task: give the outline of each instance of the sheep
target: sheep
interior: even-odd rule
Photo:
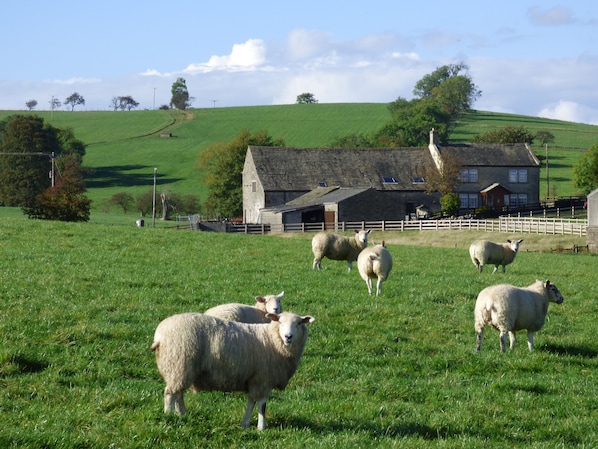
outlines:
[[[362,278],[366,283],[370,296],[372,293],[372,279],[377,277],[376,296],[381,295],[382,286],[382,282],[387,279],[393,264],[392,257],[385,246],[385,242],[383,240],[382,243],[365,249],[361,251],[358,257],[357,262],[359,272]]]
[[[267,323],[271,320],[267,317],[267,313],[278,314],[282,313],[281,299],[285,293],[283,291],[277,295],[255,296],[256,304],[253,306],[235,303],[224,304],[213,307],[205,311],[204,314],[217,317],[228,320],[246,323]]]
[[[477,333],[477,352],[481,351],[484,328],[490,324],[500,332],[500,347],[502,352],[506,352],[506,334],[509,333],[510,349],[514,348],[516,338],[515,331],[526,329],[528,333],[528,349],[532,352],[534,344],[534,332],[539,331],[545,322],[549,301],[560,305],[565,300],[557,287],[548,280],[544,282],[538,280],[524,289],[507,284],[502,284],[490,286],[482,290],[477,297],[474,314],[475,322],[474,328]]]
[[[497,271],[499,266],[502,265],[502,270],[504,274],[506,271],[506,265],[512,263],[518,251],[520,245],[523,239],[518,240],[506,240],[509,243],[499,244],[483,240],[475,241],[470,245],[469,251],[472,262],[477,268],[479,273],[482,272],[484,265],[489,264],[495,265],[493,272],[493,274]]]
[[[312,240],[312,250],[314,255],[314,259],[312,268],[320,270],[322,258],[326,257],[332,260],[346,260],[348,264],[348,271],[352,270],[352,262],[357,260],[358,255],[368,244],[368,235],[370,231],[361,230],[359,231],[355,230],[355,237],[351,238],[340,235],[323,232],[317,233]]]
[[[164,412],[184,415],[186,411],[183,395],[186,390],[201,391],[246,392],[248,399],[246,412],[242,421],[242,427],[249,427],[254,405],[258,403],[258,430],[264,430],[266,426],[265,412],[267,399],[272,389],[284,390],[299,365],[308,335],[307,325],[315,320],[310,316],[301,316],[284,311],[280,315],[268,314],[271,323],[255,324],[240,323],[197,313],[183,313],[166,318],[157,326],[150,350],[154,351],[158,369],[166,384],[164,392]]]

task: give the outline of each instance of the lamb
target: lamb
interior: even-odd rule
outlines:
[[[186,412],[183,395],[189,387],[192,391],[218,391],[229,392],[238,391],[247,393],[248,401],[245,415],[242,421],[242,427],[249,427],[254,405],[258,403],[258,430],[264,430],[266,426],[265,412],[267,399],[272,389],[284,390],[299,365],[308,335],[307,324],[314,321],[313,317],[284,312],[279,315],[268,314],[271,323],[257,324],[240,323],[197,313],[184,313],[166,318],[157,326],[151,350],[155,352],[157,367],[166,384],[164,392],[164,413],[175,412],[183,416]]]
[[[392,257],[385,246],[385,242],[383,240],[382,243],[365,249],[360,252],[357,261],[359,272],[362,278],[366,283],[370,296],[372,293],[372,279],[377,278],[377,283],[376,296],[381,295],[382,286],[382,282],[387,279],[393,264]]]
[[[368,244],[368,234],[371,232],[363,230],[358,231],[356,229],[354,239],[340,235],[323,232],[317,233],[312,240],[312,250],[314,255],[314,259],[312,268],[320,270],[322,258],[326,257],[332,260],[346,260],[348,264],[348,271],[352,270],[352,262],[357,260],[358,255]]]
[[[282,313],[281,299],[285,293],[283,291],[277,295],[255,296],[256,304],[253,306],[235,303],[222,304],[211,308],[205,311],[204,314],[217,317],[228,320],[246,323],[267,323],[271,320],[267,317],[267,313],[278,314]]]
[[[502,270],[504,274],[506,271],[506,265],[512,263],[518,251],[520,245],[523,239],[518,240],[507,240],[508,243],[499,244],[483,240],[475,241],[472,243],[469,249],[470,256],[473,263],[481,274],[484,265],[489,264],[496,265],[493,271],[493,275],[497,271],[499,266],[502,265]]]
[[[506,352],[506,333],[509,332],[510,349],[514,348],[516,338],[515,331],[526,329],[528,333],[528,348],[532,352],[534,343],[534,332],[539,331],[545,322],[549,301],[560,305],[565,300],[557,287],[548,280],[544,282],[538,280],[526,288],[521,288],[506,284],[501,284],[487,287],[480,292],[477,298],[474,315],[475,321],[475,329],[477,333],[477,343],[476,350],[480,352],[485,327],[490,324],[500,332],[500,347],[502,352]]]

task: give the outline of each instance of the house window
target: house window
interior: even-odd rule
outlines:
[[[527,194],[513,194],[509,195],[509,206],[512,207],[522,207],[526,205],[527,205]]]
[[[478,195],[474,193],[460,193],[459,196],[460,204],[460,208],[465,209],[474,209],[478,207]]]
[[[397,182],[395,178],[393,177],[383,177],[383,183],[386,184],[397,184]]]
[[[512,183],[527,183],[527,169],[510,169],[509,172],[509,182]]]
[[[319,182],[319,187],[326,187],[329,185],[325,182]]]
[[[257,191],[257,183],[256,181],[252,181],[251,184],[251,192],[254,193]]]
[[[412,179],[412,183],[415,184],[425,184],[425,179],[422,177],[413,177]]]
[[[460,170],[461,182],[466,183],[473,183],[478,182],[478,170],[476,169],[464,169]]]

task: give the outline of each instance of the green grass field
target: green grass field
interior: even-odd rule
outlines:
[[[56,111],[52,114],[48,111],[35,112],[56,126],[73,128],[76,136],[89,145],[83,163],[96,171],[87,179],[88,197],[93,200],[91,221],[104,221],[107,217],[119,221],[123,212],[114,207],[106,212],[105,203],[115,193],[126,192],[136,196],[153,188],[153,168],[157,168],[157,183],[159,191],[169,191],[182,195],[197,195],[203,204],[208,194],[203,174],[197,165],[197,158],[201,151],[211,144],[231,140],[244,128],[254,132],[264,129],[275,138],[283,138],[287,146],[310,148],[328,146],[335,138],[353,133],[369,133],[383,125],[390,118],[386,103],[365,103],[361,104],[321,104],[192,109],[185,112],[170,110],[115,112],[111,111],[79,112]],[[598,142],[598,127],[594,126],[509,114],[475,111],[466,115],[458,124],[451,137],[452,143],[467,143],[476,134],[508,125],[524,125],[532,132],[547,130],[554,134],[555,140],[552,145],[574,149],[549,149],[549,189],[547,189],[545,165],[541,170],[540,198],[551,196],[568,197],[578,194],[572,184],[572,167],[590,145]],[[544,158],[546,149],[535,147],[536,153]],[[0,111],[1,119],[17,111]],[[161,138],[160,133],[172,133],[173,138]]]
[[[310,234],[256,236],[37,221],[6,217],[1,221],[0,297],[3,317],[0,321],[0,448],[225,448],[305,447],[386,448],[596,448],[598,346],[595,335],[598,264],[594,255],[550,251],[556,247],[571,248],[579,238],[526,236],[520,253],[504,274],[477,273],[468,256],[467,243],[482,234],[472,232],[372,234],[373,241],[387,240],[395,265],[381,297],[370,297],[356,270],[347,274],[346,263],[323,260],[324,271],[311,271]],[[268,403],[268,430],[248,429],[240,428],[246,401],[243,394],[211,392],[185,395],[189,414],[182,418],[162,414],[163,384],[149,348],[156,325],[165,317],[179,312],[200,311],[222,302],[252,303],[254,295],[276,293],[285,290],[283,305],[287,310],[315,316],[302,363],[286,390],[273,392]],[[527,286],[537,278],[553,280],[566,298],[562,305],[551,304],[545,327],[536,334],[536,351],[528,353],[523,332],[513,353],[499,353],[497,332],[488,328],[481,354],[474,352],[473,307],[477,293],[488,284],[504,282]]]

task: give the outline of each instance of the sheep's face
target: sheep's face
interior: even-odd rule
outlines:
[[[265,312],[279,315],[278,314],[282,313],[281,300],[285,292],[283,291],[277,295],[269,295],[262,297],[257,297],[255,298],[258,303],[262,303],[261,308],[265,307]]]
[[[548,279],[544,284],[545,287],[548,294],[549,301],[558,304],[560,304],[564,302],[564,298],[556,286],[556,285],[552,284]]]
[[[523,240],[524,239],[521,239],[516,241],[514,240],[507,240],[511,249],[514,253],[517,253],[519,248],[519,246]]]
[[[356,231],[356,239],[363,245],[361,246],[367,247],[368,243],[368,235],[370,231],[371,230],[365,231],[366,230],[362,230],[360,231]]]
[[[291,313],[286,312],[278,315],[274,314],[269,314],[266,316],[273,321],[277,321],[279,323],[278,330],[282,341],[285,346],[291,345],[297,341],[301,341],[304,334],[307,330],[305,325],[314,321],[314,318],[310,316],[304,316],[304,317]]]

